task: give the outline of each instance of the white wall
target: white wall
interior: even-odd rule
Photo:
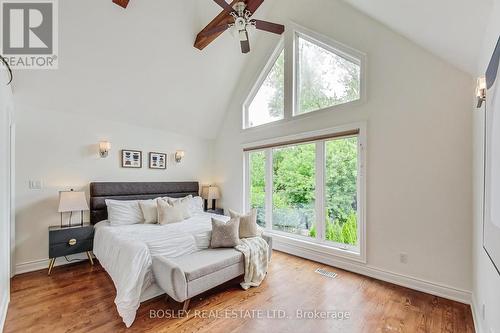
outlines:
[[[10,295],[10,225],[11,221],[10,210],[10,149],[10,126],[12,118],[12,94],[10,86],[5,85],[8,80],[4,67],[0,65],[0,331],[2,331]]]
[[[224,124],[215,145],[217,182],[222,188],[224,208],[242,209],[243,163],[241,144],[264,139],[308,131],[359,121],[366,121],[368,126],[367,179],[367,266],[378,272],[390,272],[401,282],[401,276],[408,277],[415,283],[424,281],[424,285],[441,287],[467,301],[472,285],[471,235],[472,201],[472,116],[470,108],[473,91],[473,80],[471,76],[450,65],[379,23],[367,17],[343,2],[328,0],[277,0],[267,17],[278,22],[288,19],[366,53],[368,61],[367,78],[367,100],[364,104],[339,107],[336,111],[313,115],[308,118],[269,128],[241,131],[241,106],[255,79],[277,41],[274,37],[264,37],[261,44],[254,48],[228,110]],[[408,264],[400,264],[399,259],[400,251],[408,254]]]
[[[496,333],[500,332],[500,318],[498,314],[500,310],[500,276],[495,269],[483,248],[482,220],[484,185],[483,181],[484,171],[483,167],[484,137],[484,109],[480,110],[474,109],[474,147],[474,215],[473,224],[474,228],[473,247],[473,291],[475,316],[478,332],[491,333]],[[484,75],[494,49],[500,34],[500,1],[494,2],[494,8],[490,14],[490,24],[485,35],[480,60],[478,66],[478,76]]]
[[[88,192],[88,183],[95,181],[199,181],[203,183],[211,182],[211,170],[212,142],[205,140],[117,122],[104,121],[95,117],[76,116],[69,113],[54,112],[27,107],[24,100],[16,99],[16,236],[15,259],[18,273],[46,267],[48,255],[48,226],[60,224],[60,218],[57,212],[58,202],[58,191],[73,188],[77,190],[83,189]],[[143,169],[121,169],[120,152],[122,148],[143,150]],[[169,153],[167,170],[149,170],[147,162],[147,154],[152,151]],[[108,158],[102,160],[98,155],[98,141],[104,139],[109,140],[113,146]],[[176,164],[173,160],[173,154],[178,149],[185,150],[186,155],[182,163]],[[42,190],[29,190],[28,185],[29,180],[41,180]]]
[[[234,87],[244,62],[239,46],[230,33],[225,33],[202,52],[193,47],[195,35],[220,12],[220,7],[211,0],[174,1],[170,0],[150,0],[131,2],[126,10],[107,0],[62,0],[58,2],[59,20],[59,68],[53,71],[35,70],[24,70],[16,72],[15,94],[42,109],[65,112],[165,130],[187,133],[198,131],[199,135],[211,139],[215,138],[214,132],[206,129],[216,127],[222,118],[232,90],[219,87]],[[266,1],[259,10],[259,16],[265,14]]]

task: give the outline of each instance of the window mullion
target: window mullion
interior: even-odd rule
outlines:
[[[317,141],[316,144],[316,155],[315,172],[316,176],[315,183],[315,205],[316,227],[316,239],[321,240],[325,240],[325,172],[325,141]]]
[[[366,234],[365,213],[365,181],[366,177],[365,158],[365,148],[364,139],[362,136],[358,136],[358,164],[357,168],[358,172],[357,179],[357,183],[358,205],[357,203],[358,239],[359,249],[362,256],[365,257],[366,246],[365,241]]]
[[[251,207],[250,200],[251,202],[251,196],[250,175],[250,153],[245,151],[244,156],[244,194],[243,203],[244,211],[249,211]]]
[[[273,164],[272,149],[266,149],[265,154],[266,158],[265,159],[265,212],[266,230],[272,230],[272,220],[273,202],[272,198],[273,186]]]
[[[287,31],[285,32],[284,43],[284,55],[285,59],[284,72],[284,119],[292,119],[295,106],[295,91],[294,93],[295,81],[294,73],[295,67],[295,34],[293,30]]]

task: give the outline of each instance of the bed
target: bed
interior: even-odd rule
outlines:
[[[216,215],[203,212],[202,209],[193,213],[192,217],[183,222],[170,225],[162,225],[140,224],[121,226],[111,226],[107,220],[107,214],[106,199],[119,200],[146,200],[160,197],[181,198],[189,195],[198,196],[199,192],[199,184],[195,182],[163,182],[159,183],[90,183],[90,221],[95,226],[94,249],[94,254],[113,281],[117,292],[115,302],[118,312],[127,327],[131,326],[135,319],[136,312],[142,302],[165,293],[156,283],[152,271],[152,257],[161,256],[168,258],[174,258],[208,248],[211,235],[211,218]],[[224,221],[227,217],[217,216]]]

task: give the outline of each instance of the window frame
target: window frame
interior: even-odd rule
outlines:
[[[290,141],[311,138],[323,135],[332,135],[352,130],[359,129],[358,140],[358,176],[357,180],[358,202],[357,208],[358,222],[358,246],[354,247],[344,244],[336,243],[325,239],[325,213],[324,208],[325,202],[326,142],[333,139],[312,140],[316,145],[316,179],[315,200],[317,234],[314,238],[296,235],[272,229],[273,170],[273,148],[267,148],[249,151],[243,151],[244,167],[244,182],[243,187],[244,191],[243,202],[245,209],[250,210],[250,186],[249,153],[265,151],[266,156],[265,167],[266,171],[265,176],[266,183],[265,188],[265,233],[270,235],[287,246],[294,246],[303,249],[318,252],[359,262],[366,263],[366,152],[367,148],[366,141],[366,123],[355,123],[347,125],[318,131],[309,132],[241,145],[243,150],[250,148]]]
[[[272,53],[268,61],[263,68],[260,73],[250,91],[250,93],[245,100],[243,104],[243,116],[242,129],[248,129],[255,128],[266,125],[271,124],[284,120],[286,117],[286,107],[284,107],[283,114],[283,118],[267,123],[254,126],[249,126],[249,108],[259,91],[264,82],[274,66],[277,60],[285,48],[284,38],[281,38],[278,44]],[[285,59],[286,64],[286,51],[284,55]],[[286,84],[284,89],[286,90]]]
[[[343,109],[347,107],[358,106],[362,104],[366,101],[367,91],[366,77],[367,65],[367,58],[366,54],[360,51],[326,36],[304,27],[289,20],[286,30],[260,73],[254,81],[249,93],[242,103],[242,123],[241,132],[248,132],[284,124],[291,121],[301,120],[305,118],[321,116],[321,114]],[[298,56],[296,51],[298,48],[297,35],[303,36],[306,40],[314,43],[343,58],[356,63],[360,64],[360,98],[356,100],[301,114],[297,114],[298,104],[298,86],[297,82],[298,60]],[[267,123],[250,127],[248,121],[248,111],[249,107],[282,51],[284,51],[284,113],[283,118]]]

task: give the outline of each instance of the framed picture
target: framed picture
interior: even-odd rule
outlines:
[[[122,167],[125,168],[142,168],[142,152],[140,151],[128,150],[122,150]]]
[[[163,153],[151,152],[149,154],[149,168],[152,169],[166,169],[167,165],[167,154]]]

